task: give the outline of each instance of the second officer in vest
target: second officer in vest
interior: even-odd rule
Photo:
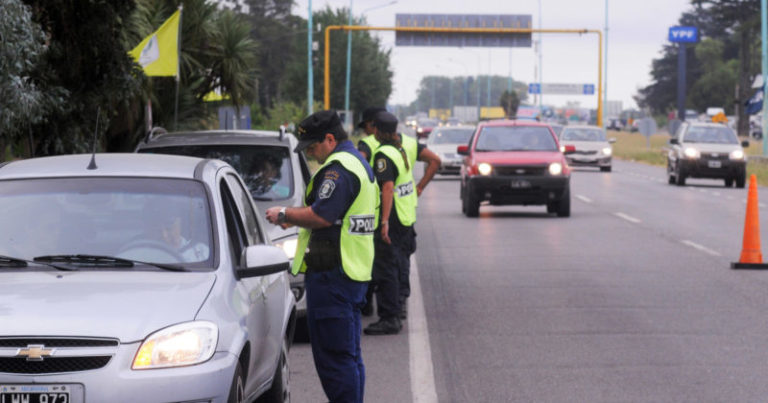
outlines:
[[[400,266],[403,261],[404,248],[400,243],[413,238],[413,224],[415,223],[417,195],[412,173],[412,167],[402,146],[397,131],[397,118],[389,112],[379,112],[375,118],[375,136],[381,144],[374,153],[373,168],[380,187],[381,197],[379,230],[375,238],[375,254],[373,274],[377,287],[376,294],[379,320],[364,329],[364,333],[370,335],[395,334],[401,331],[399,283]]]
[[[348,139],[336,111],[327,110],[314,113],[302,121],[297,129],[299,142],[296,153],[306,149],[306,154],[322,164],[308,184],[305,199],[305,207],[274,207],[267,210],[267,219],[272,223],[284,226],[295,225],[300,227],[297,250],[292,269],[293,274],[304,271],[307,303],[307,320],[314,361],[323,389],[331,402],[363,402],[365,374],[360,347],[361,327],[360,307],[364,304],[365,293],[372,269],[374,249],[375,210],[378,202],[378,188],[371,168]]]

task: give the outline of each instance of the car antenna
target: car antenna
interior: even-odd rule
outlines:
[[[98,126],[100,114],[100,107],[97,108],[97,113],[96,126],[94,131],[93,142],[93,146],[92,157],[90,162],[87,168],[89,170],[93,170],[97,169],[97,166],[95,161],[96,149],[97,138],[98,130]]]

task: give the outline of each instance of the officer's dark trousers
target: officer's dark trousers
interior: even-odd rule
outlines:
[[[307,272],[305,276],[308,327],[314,361],[323,388],[331,403],[362,402],[364,394],[365,372],[360,346],[361,330],[360,309],[364,303],[367,283],[349,280],[340,268],[323,272]]]
[[[416,251],[416,234],[413,226],[404,228],[393,238],[391,238],[393,246],[396,250],[396,256],[399,261],[398,263],[399,271],[398,275],[399,279],[399,300],[402,302],[410,296],[410,283],[409,279],[410,273],[410,256]]]
[[[376,284],[376,296],[378,315],[381,319],[387,319],[399,317],[400,312],[399,289],[399,283],[400,263],[402,259],[398,254],[398,249],[393,246],[395,244],[387,244],[377,236],[375,239],[375,251],[373,267],[373,279]]]

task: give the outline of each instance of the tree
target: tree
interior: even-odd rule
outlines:
[[[40,26],[34,23],[29,8],[18,0],[0,0],[0,9],[4,10],[4,17],[0,19],[0,95],[0,161],[4,160],[6,152],[6,144],[12,144],[29,133],[31,124],[40,123],[50,109],[61,105],[63,90],[56,93],[45,93],[29,76],[46,50],[44,34]]]
[[[351,81],[350,86],[350,108],[359,112],[369,106],[384,106],[392,91],[392,80],[393,74],[390,68],[390,51],[382,49],[379,39],[371,36],[368,32],[353,32],[352,37]],[[341,109],[344,105],[346,73],[346,33],[334,30],[331,35],[330,91],[331,95],[330,104],[322,107]],[[290,71],[286,80],[286,97],[297,104],[305,103],[307,95],[307,50],[306,38],[297,38],[296,52],[301,55],[295,58],[296,62],[289,67]],[[346,25],[348,21],[348,10],[344,9],[333,10],[328,6],[324,10],[314,13],[314,22],[323,27],[331,25]],[[324,36],[318,35],[319,49],[317,63],[314,67],[314,102],[322,101],[324,80]],[[366,25],[365,19],[353,19],[355,25]],[[302,23],[306,26],[306,20]]]
[[[689,103],[697,110],[702,111],[711,106],[722,105],[729,114],[733,113],[734,95],[734,89],[736,85],[738,64],[736,60],[725,61],[723,57],[724,45],[722,41],[711,39],[704,39],[694,47],[697,60],[708,60],[702,66],[702,74],[688,92]]]
[[[517,109],[520,103],[520,100],[516,91],[504,91],[501,96],[499,101],[500,105],[504,108],[506,116],[509,118],[516,116]]]
[[[442,109],[452,109],[453,106],[460,105],[495,106],[493,100],[498,100],[507,89],[509,85],[509,78],[501,76],[479,76],[476,81],[473,77],[459,77],[453,78],[438,76],[424,76],[421,81],[417,93],[417,98],[413,103],[419,111],[425,111],[433,108]],[[527,87],[524,83],[513,80],[512,85],[513,90],[521,101],[527,99]],[[490,98],[488,92],[490,80]],[[492,100],[490,104],[488,98]]]

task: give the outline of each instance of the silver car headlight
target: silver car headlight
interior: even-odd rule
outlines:
[[[611,156],[612,154],[612,148],[610,147],[606,147],[602,149],[602,153],[606,156]]]
[[[289,259],[293,259],[295,257],[296,251],[298,244],[298,239],[294,238],[290,239],[276,243],[276,246],[280,247],[285,253]]]
[[[215,351],[218,339],[218,329],[215,324],[205,321],[196,321],[176,325],[160,330],[147,337],[140,347],[133,362],[132,369],[137,370],[163,368],[194,365],[207,361],[212,357]]]
[[[729,154],[729,158],[732,160],[743,160],[745,156],[743,150],[734,150]]]
[[[698,159],[700,156],[700,151],[694,148],[689,147],[684,149],[684,154],[687,158],[694,159]]]
[[[563,165],[557,162],[555,162],[550,164],[548,169],[550,174],[554,176],[560,175],[562,173],[563,169]]]

